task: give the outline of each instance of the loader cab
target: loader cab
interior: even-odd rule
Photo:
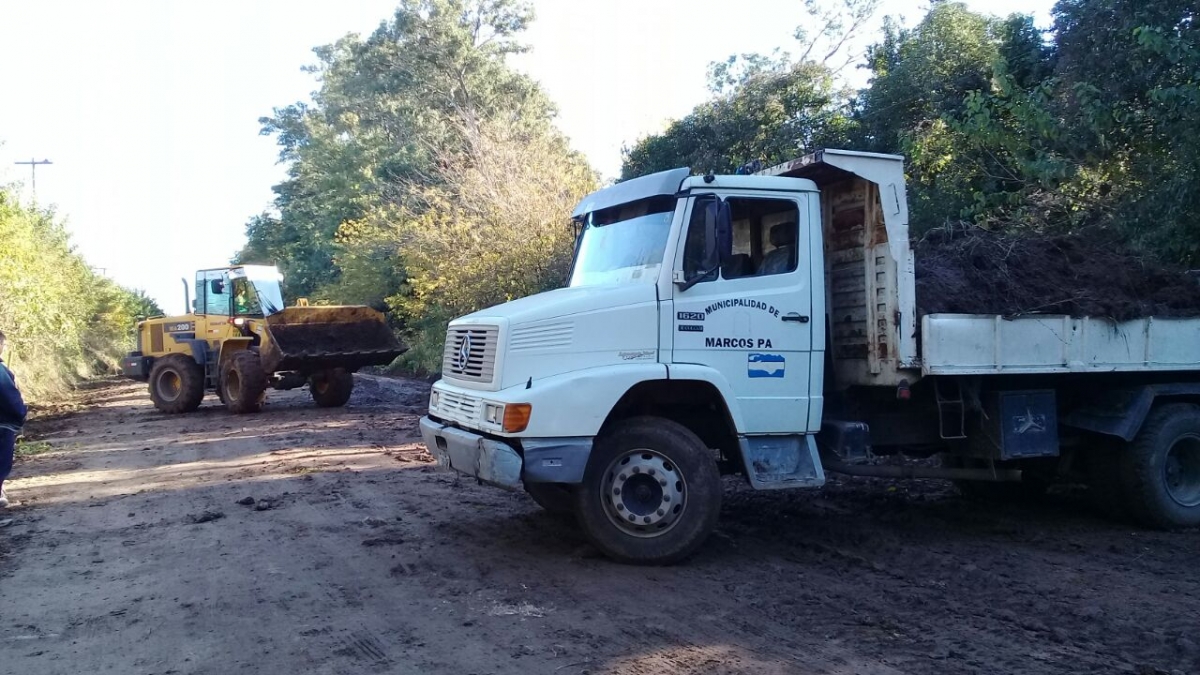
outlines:
[[[261,318],[284,309],[281,287],[282,276],[274,266],[248,265],[244,266],[198,271],[196,279],[195,313],[226,320],[230,317]]]

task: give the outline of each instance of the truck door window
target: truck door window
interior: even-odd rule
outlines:
[[[728,202],[731,209],[733,224],[733,248],[731,258],[741,258],[742,264],[736,269],[731,269],[725,278],[735,278],[739,276],[762,276],[795,272],[798,263],[799,211],[795,201],[780,199],[729,198]]]
[[[720,275],[721,279],[730,279],[788,273],[796,270],[798,262],[799,212],[796,202],[791,200],[733,197],[726,200],[731,212],[732,235],[729,247],[723,254]],[[705,233],[703,217],[693,213],[688,229],[684,252],[684,275],[700,272],[697,266],[703,255]],[[716,280],[715,274],[703,281]]]

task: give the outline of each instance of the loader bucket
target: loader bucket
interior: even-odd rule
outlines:
[[[332,368],[344,368],[352,371],[364,366],[388,364],[408,349],[397,340],[380,312],[364,306],[299,306],[287,308],[265,318],[270,339],[263,340],[260,354],[266,372],[299,371],[309,373]]]

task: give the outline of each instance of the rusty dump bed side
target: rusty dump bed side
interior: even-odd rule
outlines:
[[[264,367],[268,372],[289,371],[310,372],[333,368],[344,368],[352,370],[371,365],[387,365],[408,349],[397,340],[381,313],[370,308],[361,306],[310,306],[306,307],[291,307],[267,317],[266,322],[270,337],[263,341],[261,355]]]
[[[818,152],[765,170],[760,174],[807,178],[818,184],[821,194],[827,301],[830,329],[829,346],[835,386],[895,386],[906,380],[911,384],[921,377],[917,340],[914,261],[908,235],[908,220],[902,157],[831,149]]]

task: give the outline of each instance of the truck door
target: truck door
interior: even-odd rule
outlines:
[[[707,365],[721,372],[736,395],[748,434],[804,432],[808,427],[812,342],[810,252],[803,246],[810,223],[802,222],[806,196],[790,197],[725,196],[731,217],[733,235],[719,245],[725,249],[721,268],[685,291],[676,286],[673,300],[674,322],[672,362]],[[687,230],[678,251],[674,270],[682,270],[684,279],[700,271],[706,234],[702,198],[694,199]]]

